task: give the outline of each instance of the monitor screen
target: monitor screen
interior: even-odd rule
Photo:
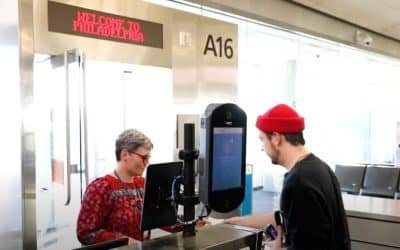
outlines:
[[[218,191],[241,187],[242,156],[243,138],[243,128],[233,127],[215,127],[213,130],[214,134],[213,143],[212,166],[212,181],[213,191]]]
[[[182,162],[169,162],[167,163],[152,164],[147,167],[146,175],[145,190],[141,222],[141,230],[143,231],[175,224],[177,220],[176,211],[171,202],[171,189],[173,180],[178,176],[182,175],[182,170],[183,166]]]

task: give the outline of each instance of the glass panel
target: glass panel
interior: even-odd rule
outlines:
[[[35,128],[36,140],[37,222],[37,231],[38,249],[69,249],[80,246],[75,235],[75,225],[80,206],[82,185],[84,180],[80,174],[81,156],[81,136],[84,132],[81,125],[82,116],[80,107],[82,90],[81,81],[83,72],[77,60],[74,60],[75,52],[66,57],[62,55],[52,57],[36,55],[35,59],[34,72],[34,85],[36,116],[36,124]],[[68,189],[71,184],[71,193]]]
[[[115,168],[116,162],[114,150],[115,150],[115,140],[120,132],[124,129],[124,92],[122,80],[123,69],[120,63],[112,62],[90,60],[86,62],[87,101],[88,135],[88,148],[89,182],[97,177],[99,177],[111,172]]]
[[[256,138],[257,131],[254,127],[255,117],[273,105],[283,101],[294,106],[306,117],[306,126],[305,135],[308,148],[329,163],[332,167],[337,163],[389,163],[400,162],[399,136],[396,142],[396,125],[400,120],[400,105],[398,101],[398,93],[400,93],[400,61],[396,58],[392,58],[317,37],[276,27],[270,24],[224,12],[196,4],[183,2],[173,3],[157,0],[146,0],[149,2],[238,24],[239,28],[238,102],[246,111],[248,118],[247,162],[254,164],[254,186],[267,183],[260,178],[265,171],[268,184],[278,191],[284,169],[272,168],[265,163],[265,155],[255,150],[261,146]],[[199,105],[199,100],[196,104],[178,106],[179,110],[190,110],[202,113],[201,106],[205,106],[209,99]]]
[[[134,65],[136,66],[130,68],[130,73],[125,73],[123,77],[124,87],[125,113],[124,113],[126,128],[137,128],[147,135],[152,141],[154,145],[154,149],[152,155],[151,162],[165,162],[172,161],[175,144],[176,117],[174,113],[172,94],[172,71],[166,68]]]
[[[88,135],[89,155],[89,180],[109,173],[116,167],[115,148],[115,139],[124,129],[135,128],[140,130],[150,137],[155,147],[152,155],[151,162],[164,162],[173,160],[175,136],[175,116],[172,98],[172,74],[171,69],[118,63],[114,62],[96,61],[87,61],[86,73],[87,85],[87,107],[89,131]],[[161,123],[163,129],[159,128]]]
[[[270,33],[268,28],[258,27],[254,25],[239,26],[239,60],[238,95],[239,105],[246,111],[247,117],[247,131],[248,135],[247,140],[246,161],[254,166],[253,173],[253,186],[263,186],[265,191],[273,191],[281,189],[282,181],[285,170],[279,167],[273,167],[271,162],[266,159],[265,152],[261,151],[261,144],[258,138],[258,131],[255,126],[257,116],[265,112],[267,108],[279,103],[291,103],[294,98],[294,90],[296,63],[296,45],[292,40],[279,37],[272,33]]]
[[[22,249],[22,221],[21,173],[21,161],[20,140],[21,136],[20,131],[21,127],[20,124],[20,103],[18,59],[18,46],[3,45],[0,40],[0,63],[2,82],[0,85],[0,117],[2,117],[0,133],[0,150],[2,167],[0,169],[1,196],[0,215],[1,220],[0,227],[0,249],[9,250],[13,250]]]

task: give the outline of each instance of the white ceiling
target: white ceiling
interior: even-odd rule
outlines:
[[[330,15],[365,28],[395,39],[400,41],[400,0],[289,0],[291,1]],[[0,0],[0,26],[9,28],[10,26],[14,28],[17,24],[17,2],[9,0]]]
[[[400,0],[290,0],[292,1],[316,10],[334,16],[338,18],[384,35],[400,40]]]

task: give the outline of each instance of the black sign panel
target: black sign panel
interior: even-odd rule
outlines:
[[[59,3],[50,1],[48,3],[48,31],[88,37],[134,44],[159,48],[163,48],[163,26],[162,24],[111,14]]]

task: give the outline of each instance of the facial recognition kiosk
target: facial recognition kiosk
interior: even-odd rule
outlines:
[[[229,212],[238,207],[244,199],[245,190],[246,152],[246,113],[236,105],[228,103],[229,104],[210,104],[201,120],[200,139],[200,158],[199,171],[200,181],[199,186],[200,200],[210,208],[215,211],[224,213]]]
[[[203,214],[204,209],[208,213],[212,210],[224,213],[232,211],[240,205],[244,198],[245,191],[246,151],[246,114],[241,108],[234,104],[228,103],[226,104],[209,104],[201,119],[200,138],[200,151],[194,148],[194,139],[195,135],[194,124],[184,124],[184,149],[179,151],[179,158],[183,161],[149,165],[147,170],[141,226],[142,231],[173,224],[179,224],[183,226],[183,231],[129,246],[123,249],[252,249],[261,249],[262,231],[257,229],[221,224],[195,229],[197,220],[207,216]],[[195,180],[194,161],[199,158],[199,194],[195,189]],[[202,201],[203,208],[200,215],[195,215],[195,206]],[[183,216],[177,214],[179,205],[183,205]]]

